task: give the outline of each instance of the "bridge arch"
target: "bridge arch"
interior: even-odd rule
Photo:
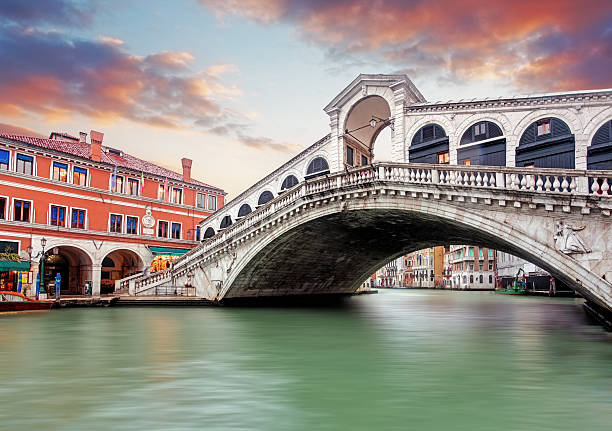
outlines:
[[[312,206],[300,213],[300,218],[276,227],[274,235],[264,235],[241,254],[217,298],[302,294],[350,292],[384,264],[408,252],[443,244],[471,244],[507,252],[536,264],[589,299],[601,304],[610,303],[611,284],[587,269],[571,257],[556,250],[552,239],[556,228],[552,220],[530,232],[525,231],[526,223],[509,223],[506,218],[492,217],[477,207],[458,211],[456,205],[443,199],[410,199],[397,193],[380,195],[375,199],[364,199],[354,202]],[[326,249],[326,259],[320,259],[319,249]],[[317,262],[310,266],[309,259]],[[518,216],[507,214],[511,219]]]
[[[390,125],[391,113],[391,102],[381,95],[375,94],[361,98],[350,107],[343,122],[343,142],[344,166],[360,166],[371,163],[374,157],[374,146],[376,139],[382,130]]]
[[[240,218],[245,216],[252,212],[251,206],[247,203],[245,203],[240,206],[240,207],[237,214],[237,218]]]
[[[461,133],[456,135],[457,164],[498,166],[506,166],[506,158],[507,130],[504,126],[504,124],[493,118],[475,118],[460,129]]]
[[[257,204],[258,207],[264,205],[268,202],[274,199],[274,194],[269,190],[265,190],[259,195],[258,199]]]
[[[212,237],[215,235],[215,231],[212,227],[208,227],[205,231],[203,237],[203,239],[207,239]]]
[[[434,164],[439,163],[450,163],[449,138],[447,132],[441,125],[435,122],[428,122],[416,131],[412,136],[410,145],[408,149],[409,155],[409,162],[426,163]]]
[[[45,289],[51,284],[53,284],[57,273],[61,274],[61,288],[60,290],[62,294],[85,294],[85,282],[93,280],[93,265],[95,260],[91,254],[83,248],[72,244],[60,243],[51,245],[48,250],[49,254],[45,262],[45,273],[44,277]]]
[[[278,194],[281,194],[287,190],[288,190],[296,186],[300,182],[297,177],[297,176],[292,173],[289,173],[282,177],[282,181],[278,190]]]
[[[101,279],[100,293],[112,293],[115,289],[115,281],[144,270],[145,266],[145,259],[137,252],[128,248],[116,247],[106,253],[101,262]]]
[[[226,228],[233,224],[233,222],[231,216],[228,214],[223,217],[220,223],[219,231]]]
[[[545,116],[538,118],[525,128],[520,137],[518,145],[515,150],[515,165],[521,167],[556,168],[575,169],[575,136],[571,131],[570,126],[563,120],[555,116]]]
[[[310,159],[306,165],[306,169],[304,173],[304,179],[311,179],[323,175],[330,173],[330,169],[329,164],[326,157],[322,155],[317,155]]]

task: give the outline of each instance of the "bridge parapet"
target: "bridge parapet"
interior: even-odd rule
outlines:
[[[581,215],[589,214],[595,208],[601,216],[609,216],[612,209],[609,182],[612,177],[612,171],[591,171],[481,166],[467,166],[390,163],[376,163],[371,165],[304,181],[209,239],[174,262],[172,269],[148,276],[143,275],[129,281],[134,284],[136,293],[149,290],[154,286],[173,285],[182,277],[189,280],[195,271],[229,254],[261,234],[273,234],[275,227],[297,216],[311,208],[335,201],[386,193],[399,194],[421,199],[440,199],[443,195],[447,201],[468,202],[490,206],[495,203],[502,207],[509,206],[518,209],[524,207],[531,210],[542,209],[549,213],[561,208],[561,213],[570,213],[572,207],[579,209]],[[217,276],[220,286],[226,277],[222,274]]]

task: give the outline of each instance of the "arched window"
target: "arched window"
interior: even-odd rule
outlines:
[[[297,185],[299,181],[298,180],[294,175],[288,175],[283,181],[282,185],[281,186],[281,193]]]
[[[602,170],[612,170],[612,120],[609,120],[597,130],[588,148],[587,163],[587,169]]]
[[[464,274],[463,279],[463,284],[466,284],[467,280],[466,276]]]
[[[470,283],[473,283],[474,282],[473,275],[470,275]]]
[[[318,176],[327,174],[330,172],[328,162],[322,157],[317,157],[312,160],[308,166],[306,174],[305,179],[310,179]]]
[[[251,207],[247,204],[245,202],[240,208],[238,212],[238,217],[243,217],[247,215],[252,211]]]
[[[458,164],[472,165],[505,166],[506,162],[506,141],[502,129],[494,123],[489,121],[480,121],[465,131],[460,141],[460,146],[457,151]],[[461,146],[467,146],[462,149]]]
[[[213,237],[215,234],[215,232],[213,228],[212,227],[208,227],[205,232],[203,238],[206,239]]]
[[[274,199],[274,198],[273,194],[269,191],[264,191],[259,197],[258,202],[258,206],[260,206],[265,204],[270,201]]]
[[[232,216],[227,215],[223,217],[223,218],[220,225],[220,229],[224,229],[228,227],[233,223],[231,217]]]
[[[483,281],[484,279],[482,273],[479,277],[479,283],[481,284],[485,281]]]
[[[521,136],[518,147],[516,149],[516,167],[523,167],[530,166],[542,168],[558,168],[573,169],[575,166],[575,139],[568,125],[560,119],[552,117],[537,120],[528,126]]]
[[[436,124],[428,124],[420,129],[413,137],[409,151],[409,161],[415,163],[446,164],[450,162],[449,153],[449,140],[443,128]]]

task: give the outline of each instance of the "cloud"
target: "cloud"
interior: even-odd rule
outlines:
[[[294,153],[299,150],[299,146],[295,144],[277,141],[267,137],[256,137],[243,134],[239,132],[238,137],[239,142],[247,147],[265,151],[272,151],[279,152]]]
[[[124,43],[125,42],[119,39],[106,36],[101,36],[97,39],[104,43],[111,45],[123,45]]]
[[[571,0],[514,0],[510,6],[505,0],[317,0],[306,2],[295,0],[251,0],[247,2],[212,0],[199,0],[220,17],[236,15],[264,24],[287,22],[294,24],[301,39],[330,48],[341,63],[352,57],[351,63],[358,64],[358,58],[380,59],[400,70],[408,70],[420,77],[441,76],[455,81],[488,79],[504,80],[520,88],[542,90],[557,89],[563,84],[565,90],[611,86],[609,53],[612,28],[612,3],[605,0],[578,2]],[[601,55],[601,64],[597,65],[597,55]]]
[[[184,51],[155,53],[143,58],[127,53],[120,44],[97,40],[69,40],[59,33],[48,33],[14,26],[0,30],[0,52],[11,61],[0,68],[0,114],[14,116],[38,113],[48,118],[77,113],[96,118],[113,119],[125,119],[161,127],[176,128],[202,123],[211,124],[223,122],[233,115],[214,99],[240,94],[240,90],[234,86],[225,87],[218,79],[203,72],[194,72],[188,68],[194,56]]]
[[[53,24],[58,26],[75,25],[81,25],[90,23],[94,14],[92,7],[66,0],[2,0],[0,3],[0,16],[8,22],[31,26],[39,24]]]

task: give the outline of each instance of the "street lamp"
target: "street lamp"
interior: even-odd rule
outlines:
[[[45,251],[45,247],[47,243],[47,239],[43,237],[40,240],[42,248],[42,251],[37,254],[33,259],[39,258],[39,268],[40,286],[38,290],[37,288],[36,294],[37,299],[40,293],[45,293],[44,282],[44,262],[48,255]],[[30,257],[30,261],[32,260],[32,256],[33,248],[30,244],[25,248]]]

